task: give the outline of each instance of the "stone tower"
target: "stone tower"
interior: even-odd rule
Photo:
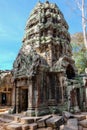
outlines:
[[[14,99],[13,106],[15,107],[16,113],[23,111],[27,111],[27,114],[31,116],[34,115],[40,115],[47,114],[50,112],[50,108],[53,106],[57,107],[60,103],[64,103],[65,99],[66,89],[64,82],[66,78],[71,79],[75,76],[75,68],[74,61],[72,58],[72,49],[70,43],[70,35],[68,31],[68,26],[66,20],[65,20],[63,15],[56,4],[49,3],[47,0],[45,3],[38,2],[38,3],[32,11],[32,12],[26,24],[25,33],[23,40],[23,44],[15,61],[14,62],[13,66],[14,92]]]

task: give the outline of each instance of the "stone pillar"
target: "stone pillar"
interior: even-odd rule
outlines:
[[[53,98],[54,100],[53,96],[54,90],[53,89],[55,88],[52,88],[56,86],[53,85],[53,76],[51,75],[49,75],[49,101],[52,101]],[[54,93],[54,95],[55,95],[55,94]]]
[[[29,83],[28,86],[29,84],[28,89],[28,109],[27,114],[30,116],[32,116],[33,110],[33,83],[32,78],[30,81],[29,79]]]
[[[10,92],[6,94],[7,104],[9,106],[13,105],[11,103],[11,93]]]
[[[49,66],[52,66],[52,45],[50,43],[48,46],[49,50],[49,54],[48,61]]]
[[[13,109],[14,114],[16,111],[16,84],[14,80],[14,82],[12,92],[11,94],[12,98],[12,104],[11,102]]]
[[[79,112],[80,110],[78,104],[77,97],[78,99],[76,90],[75,88],[75,103],[74,110],[75,112]]]
[[[20,88],[16,87],[16,113],[19,113],[19,89]]]
[[[78,106],[77,97],[76,88],[75,91],[75,105]]]
[[[24,105],[22,101],[24,101],[22,99],[23,95],[22,94],[22,88],[20,88],[20,98],[19,96],[20,100],[20,110],[22,111],[23,108],[21,107]]]
[[[63,80],[64,78],[61,74],[59,80],[60,81],[61,93],[61,102],[64,103],[64,95],[63,84]]]

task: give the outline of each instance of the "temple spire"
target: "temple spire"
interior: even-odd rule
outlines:
[[[46,4],[47,2],[49,5],[49,1],[47,0],[46,0]]]

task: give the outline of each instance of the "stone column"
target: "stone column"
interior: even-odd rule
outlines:
[[[48,61],[49,66],[52,66],[52,45],[50,43],[48,46],[49,50],[49,54]]]
[[[77,98],[77,94],[75,89],[75,105],[78,106]]]
[[[60,81],[61,93],[61,102],[64,103],[64,96],[63,83],[63,76],[61,74],[59,79]]]
[[[23,95],[22,94],[22,88],[20,88],[20,110],[22,111],[23,108],[21,107],[24,105],[22,101],[24,101],[22,99]],[[24,90],[23,89],[23,91],[24,91]]]
[[[76,89],[74,90],[75,92],[75,103],[74,110],[75,112],[79,112],[80,110],[78,105],[77,98],[78,98],[77,95]]]
[[[48,78],[49,82],[48,80],[49,85],[48,83],[49,87],[48,85],[49,89],[49,102],[51,98],[51,87],[50,76]]]
[[[11,102],[13,109],[14,114],[16,111],[16,82],[14,81],[13,85],[12,94],[11,92],[12,102]]]
[[[15,104],[15,86],[13,86],[12,95],[12,105],[14,108]]]
[[[11,93],[10,92],[6,94],[7,104],[9,106],[13,105],[11,103]]]
[[[20,88],[16,87],[16,113],[19,113],[19,89]]]
[[[29,79],[29,83],[28,86],[29,84],[28,89],[28,109],[27,114],[30,116],[32,116],[33,110],[32,112],[33,104],[33,83],[32,78],[30,81]]]

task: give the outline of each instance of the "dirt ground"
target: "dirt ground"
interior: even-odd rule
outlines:
[[[0,130],[5,130],[4,127],[5,123],[2,123],[0,120]]]
[[[1,106],[0,107],[0,115],[3,114],[7,113],[8,111],[11,107],[3,106],[5,107]],[[4,127],[5,124],[7,124],[0,121],[0,130],[5,130]]]

